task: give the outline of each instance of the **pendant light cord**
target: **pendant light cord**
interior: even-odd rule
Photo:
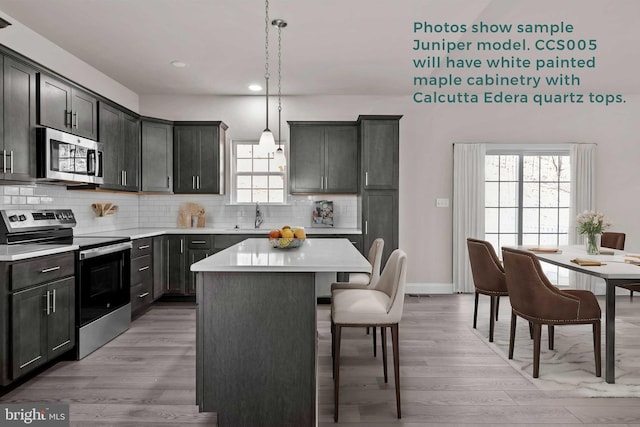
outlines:
[[[278,150],[281,150],[281,112],[282,108],[281,103],[281,70],[282,58],[281,39],[281,35],[282,27],[278,25]]]
[[[268,47],[269,37],[269,15],[268,11],[269,7],[269,0],[265,0],[265,75],[266,97],[265,95],[266,103],[266,121],[265,130],[269,130],[269,80],[270,76],[269,71],[269,51]]]

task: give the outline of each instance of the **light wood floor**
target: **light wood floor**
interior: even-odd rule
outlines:
[[[348,329],[343,333],[340,425],[357,425],[371,427],[393,426],[486,425],[549,425],[564,426],[572,424],[640,426],[640,399],[618,398],[578,398],[540,391],[485,345],[471,330],[473,298],[470,294],[426,297],[408,297],[400,329],[401,347],[400,351],[403,419],[396,419],[392,373],[388,385],[383,382],[380,356],[372,358],[370,337],[361,329]],[[0,398],[0,402],[59,402],[71,404],[71,426],[149,426],[216,425],[216,414],[200,414],[195,405],[195,311],[193,307],[162,305],[154,308],[134,322],[130,330],[82,361],[62,362]],[[333,426],[333,383],[331,378],[329,305],[318,307],[319,337],[319,425]],[[632,304],[627,297],[618,297],[618,318],[640,324],[640,295]],[[498,328],[509,328],[509,308],[506,300],[502,305]],[[488,298],[481,298],[480,316],[488,315]]]

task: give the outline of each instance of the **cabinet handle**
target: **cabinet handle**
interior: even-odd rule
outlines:
[[[60,269],[60,266],[56,266],[54,267],[48,268],[41,270],[41,273],[46,273],[58,270]]]
[[[149,295],[149,292],[146,292],[137,296],[142,299],[143,298],[144,298]]]
[[[166,279],[165,277],[166,283],[166,288],[168,291],[169,287],[169,263],[167,258],[166,267]],[[169,241],[167,240],[165,240],[166,244],[166,251],[167,257],[168,259],[169,249]]]
[[[141,250],[147,249],[151,246],[147,245],[141,245],[143,246],[139,246],[138,249]]]
[[[6,150],[3,150],[3,173],[6,173]]]
[[[368,235],[368,220],[365,220],[365,235]]]
[[[205,244],[208,242],[199,240],[195,240],[190,242],[193,244]]]
[[[12,149],[10,152],[10,173],[14,173],[14,166],[13,168],[14,163],[13,158],[14,154]]]
[[[182,239],[180,239],[180,252],[181,254],[184,253],[184,240]]]
[[[324,178],[325,177],[321,176],[321,189],[324,189]]]
[[[368,186],[368,171],[366,171],[365,174],[365,186]]]
[[[43,356],[37,356],[37,357],[21,365],[20,364],[20,369],[21,369],[30,364],[40,359]]]
[[[42,295],[45,299],[45,309],[42,311],[45,311],[46,315],[49,315],[50,313],[50,291],[46,291],[46,295]]]
[[[198,176],[200,175],[196,176],[197,189],[200,189],[200,176]]]
[[[53,289],[52,294],[52,312],[55,313],[56,311],[56,291],[57,290]]]
[[[196,189],[195,176],[192,176],[192,189]]]
[[[124,171],[121,171],[121,178],[120,176],[121,181],[121,185],[124,186],[125,184]]]
[[[80,113],[77,112],[73,113],[74,119],[75,117],[75,122],[72,127],[76,128],[76,129],[78,128],[79,118],[79,114]]]
[[[146,266],[139,268],[139,271],[144,271],[150,268],[150,266]]]
[[[64,126],[67,127],[71,127],[71,116],[72,112],[70,110],[66,110],[65,108],[64,115]],[[67,117],[69,117],[69,121],[67,121]]]
[[[122,185],[126,186],[127,184],[127,171],[125,171],[127,170],[123,171],[124,175],[124,184]]]
[[[325,176],[324,181],[325,179],[325,184],[324,188],[327,189],[328,189],[328,176]]]
[[[167,176],[167,188],[170,189],[171,187],[171,176]]]

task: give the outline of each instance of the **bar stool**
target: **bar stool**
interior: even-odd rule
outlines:
[[[395,249],[391,255],[374,289],[337,289],[333,292],[331,307],[332,354],[334,373],[334,420],[338,422],[339,404],[339,384],[341,332],[343,327],[381,327],[382,334],[383,368],[385,382],[387,382],[387,369],[386,328],[391,328],[393,355],[397,413],[397,417],[401,419],[398,324],[402,316],[404,301],[404,294],[406,279],[406,255],[401,249]]]

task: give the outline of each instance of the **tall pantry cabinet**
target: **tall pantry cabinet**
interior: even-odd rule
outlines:
[[[399,182],[399,121],[402,116],[385,116],[361,115],[358,119],[358,124],[360,144],[360,164],[361,226],[363,237],[363,248],[366,253],[374,240],[379,237],[383,238],[385,242],[382,263],[383,267],[392,251],[398,248]]]

